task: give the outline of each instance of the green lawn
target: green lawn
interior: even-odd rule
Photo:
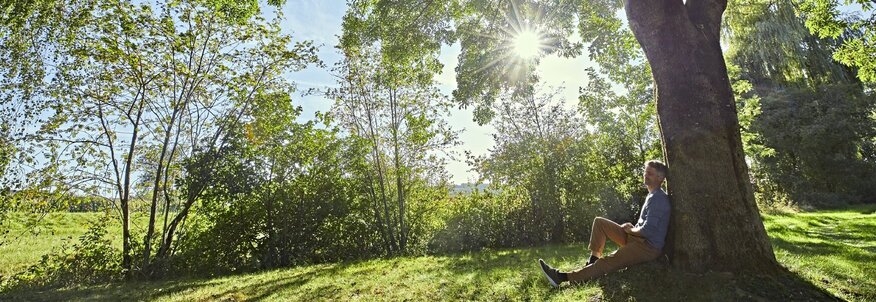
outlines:
[[[585,261],[583,244],[497,250],[452,255],[380,259],[346,263],[317,265],[214,278],[173,280],[154,282],[135,282],[78,288],[0,294],[0,300],[126,300],[196,301],[215,300],[231,301],[246,300],[390,300],[538,300],[573,301],[597,299],[617,301],[640,300],[826,300],[833,296],[852,301],[876,301],[876,206],[862,206],[848,209],[810,213],[765,215],[765,222],[779,261],[792,272],[777,277],[739,276],[723,273],[696,275],[673,271],[662,261],[631,268],[579,286],[566,286],[558,290],[551,289],[537,267],[535,259],[542,258],[563,269],[575,268]]]
[[[876,206],[871,205],[839,210],[781,215],[768,215],[763,218],[778,260],[790,270],[805,279],[826,289],[835,295],[847,300],[860,301],[876,301]]]

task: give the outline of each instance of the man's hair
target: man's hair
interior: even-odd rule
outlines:
[[[658,160],[650,160],[645,163],[646,167],[651,167],[655,169],[661,176],[665,178],[668,174],[668,167],[662,162]]]

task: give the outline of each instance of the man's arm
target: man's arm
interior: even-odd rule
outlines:
[[[668,200],[665,196],[655,196],[656,199],[650,205],[649,210],[642,224],[638,227],[632,226],[624,229],[627,233],[638,236],[645,237],[653,236],[661,229],[665,230],[665,225],[668,221],[670,213],[670,208]]]

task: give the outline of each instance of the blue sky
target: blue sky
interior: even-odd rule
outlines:
[[[289,0],[282,9],[286,19],[283,23],[284,30],[291,32],[296,41],[311,40],[319,47],[318,55],[328,68],[312,67],[302,71],[288,74],[288,77],[299,85],[300,90],[335,86],[335,81],[329,73],[331,66],[343,57],[334,48],[342,31],[341,21],[346,9],[346,2],[338,0],[319,1],[315,0]],[[480,126],[472,121],[471,108],[462,110],[455,109],[447,119],[452,129],[461,130],[459,138],[462,144],[453,150],[458,154],[457,158],[447,158],[447,170],[453,183],[475,182],[478,176],[465,162],[463,151],[470,151],[474,155],[486,155],[494,144],[491,134],[496,130],[490,125]],[[585,67],[594,66],[586,54],[573,59],[550,56],[542,59],[538,67],[538,71],[542,82],[548,86],[565,88],[563,96],[568,107],[574,107],[577,103],[577,88],[586,84]],[[456,86],[454,70],[460,50],[459,45],[446,45],[442,48],[440,59],[444,66],[443,72],[436,77],[440,90],[449,95]],[[314,112],[326,112],[332,107],[332,101],[322,97],[313,95],[307,96],[296,95],[292,100],[303,107],[302,120],[314,119]]]

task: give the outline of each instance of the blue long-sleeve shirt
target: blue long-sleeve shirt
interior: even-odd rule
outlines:
[[[654,247],[662,250],[664,245],[669,223],[670,211],[670,203],[667,194],[659,188],[649,193],[643,206],[637,223],[634,227],[639,227],[641,232],[648,243]]]

